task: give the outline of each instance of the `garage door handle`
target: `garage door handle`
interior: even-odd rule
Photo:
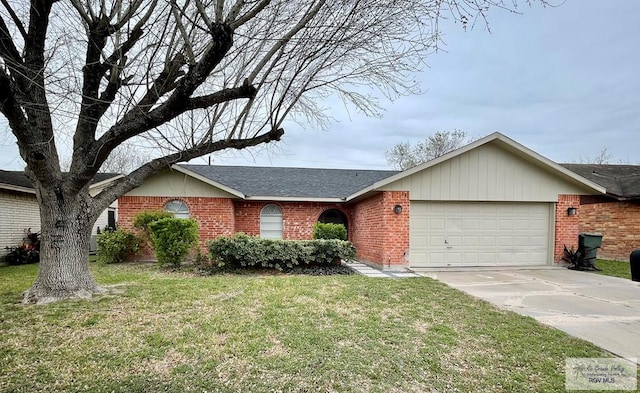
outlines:
[[[443,242],[446,244],[448,244],[448,241],[446,240]]]

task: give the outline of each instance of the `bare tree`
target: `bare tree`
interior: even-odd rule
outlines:
[[[279,140],[284,132],[282,126],[284,119],[322,121],[327,117],[319,103],[325,97],[336,94],[369,115],[376,112],[378,103],[363,90],[374,86],[389,98],[417,91],[410,75],[423,68],[423,60],[439,43],[438,21],[447,16],[463,23],[484,17],[490,6],[504,8],[502,0],[347,0],[337,1],[315,0],[104,0],[100,1],[0,0],[0,112],[6,117],[36,190],[42,220],[42,245],[40,270],[32,287],[23,295],[24,302],[44,302],[102,292],[90,274],[87,259],[90,230],[98,215],[118,196],[140,185],[147,177],[174,164],[225,149],[239,149]],[[89,182],[118,147],[124,143],[155,145],[156,156],[92,198],[88,191]],[[68,174],[60,170],[59,147],[71,145],[72,155]]]
[[[405,170],[436,158],[456,149],[457,149],[473,140],[468,138],[466,132],[458,130],[452,131],[439,131],[434,134],[427,137],[424,141],[420,141],[413,145],[408,142],[398,143],[391,149],[386,151],[385,155],[387,162],[397,169],[401,170]]]
[[[578,163],[587,164],[609,164],[614,156],[608,151],[608,147],[603,147],[597,155],[593,157],[582,157],[582,156],[578,159]]]
[[[129,173],[150,161],[152,157],[147,146],[137,146],[125,142],[113,150],[108,157],[102,164],[99,171],[102,173],[110,173],[125,174]],[[64,171],[68,171],[71,165],[71,157],[64,157],[61,161],[61,167]]]

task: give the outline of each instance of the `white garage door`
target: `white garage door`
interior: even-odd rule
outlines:
[[[498,266],[527,266],[547,264],[551,242],[550,231],[550,219],[551,203],[459,202],[414,202],[410,206],[410,267]]]

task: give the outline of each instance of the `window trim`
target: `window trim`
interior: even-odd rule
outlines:
[[[180,199],[173,199],[168,201],[164,204],[163,211],[167,212],[172,214],[174,218],[190,219],[190,209],[188,204],[184,201]],[[169,210],[169,206],[172,204],[180,204],[180,207],[182,207],[186,210],[173,209],[175,210]]]

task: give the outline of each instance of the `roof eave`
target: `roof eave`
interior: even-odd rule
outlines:
[[[36,193],[35,189],[4,183],[0,183],[0,189],[2,189],[19,192],[31,194],[36,194]]]
[[[114,176],[96,183],[90,184],[89,188],[92,189],[103,187],[117,180],[125,177],[122,173],[118,175]]]
[[[346,202],[347,198],[331,197],[300,197],[278,196],[247,196],[242,199],[249,201],[270,201],[293,202],[317,202],[338,203],[342,203]]]

